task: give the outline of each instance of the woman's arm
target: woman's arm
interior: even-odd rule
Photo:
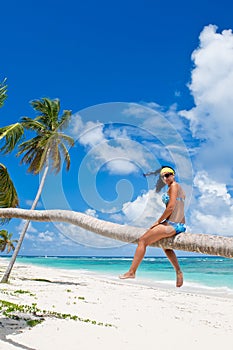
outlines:
[[[161,216],[150,228],[152,228],[158,225],[166,219],[171,215],[175,207],[176,201],[176,199],[178,195],[178,184],[176,183],[172,183],[169,190],[169,195],[170,199],[166,207],[166,208]]]

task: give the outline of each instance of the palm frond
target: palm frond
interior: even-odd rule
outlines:
[[[46,129],[45,125],[41,123],[38,119],[39,119],[39,117],[34,119],[27,117],[22,117],[21,119],[21,123],[22,125],[25,129],[35,131],[37,133],[44,133]]]
[[[16,207],[19,205],[19,201],[17,193],[13,183],[10,177],[6,167],[2,164],[0,164],[0,207],[3,208]],[[2,224],[10,220],[6,219],[0,219],[0,224]]]
[[[5,127],[0,128],[0,141],[4,141],[4,143],[2,147],[0,147],[0,152],[2,152],[5,154],[7,154],[13,151],[15,147],[19,142],[22,138],[24,134],[24,130],[23,126],[19,123],[15,123]]]
[[[65,134],[61,133],[57,133],[57,134],[59,138],[62,142],[66,142],[70,145],[69,146],[73,147],[75,142],[74,143],[74,139],[71,137]]]
[[[28,171],[37,174],[42,170],[48,160],[50,161],[51,169],[52,171],[59,172],[61,167],[61,157],[60,150],[62,151],[66,164],[67,171],[70,166],[70,158],[68,154],[68,151],[65,145],[61,146],[61,144],[66,143],[70,146],[74,146],[74,139],[58,131],[67,126],[71,116],[71,111],[64,111],[59,121],[60,103],[59,99],[52,100],[48,98],[41,98],[43,99],[31,101],[32,107],[40,114],[34,119],[23,117],[21,122],[24,127],[37,133],[36,137],[20,144],[17,156],[23,155],[21,162],[29,165]]]
[[[40,136],[37,136],[20,144],[18,148],[19,150],[17,154],[16,155],[17,157],[21,155],[26,152],[26,153],[29,152],[28,154],[30,154],[30,152],[36,151],[37,147],[38,149],[38,144],[40,140]],[[23,163],[25,162],[24,160]]]
[[[60,110],[60,103],[59,99],[55,99],[50,102],[52,102],[51,105],[52,109],[51,110],[51,123],[52,121],[51,130],[53,130],[54,131],[58,129],[59,125],[59,120],[58,118]]]
[[[68,125],[70,121],[72,114],[73,113],[69,110],[64,110],[63,113],[63,115],[61,116],[58,128],[59,132],[60,131],[64,130]]]
[[[59,151],[58,144],[54,144],[50,151],[50,156],[52,169],[57,173],[60,171],[61,167],[61,156]]]
[[[0,83],[0,107],[2,107],[6,98],[7,98],[7,94],[6,93],[7,91],[6,78]]]
[[[7,249],[7,255],[10,251],[15,249],[14,244],[16,242],[18,242],[18,240],[12,240],[12,233],[8,233],[8,231],[6,230],[0,230],[0,251],[2,252]]]
[[[30,149],[24,156],[21,161],[22,163],[29,164],[28,170],[27,171],[34,174],[35,175],[39,173],[42,169],[44,167],[41,167],[41,157],[43,153],[43,149],[39,148],[41,149]]]
[[[46,125],[47,129],[52,130],[54,130],[53,131],[57,129],[59,125],[58,120],[58,116],[60,109],[60,103],[59,99],[56,99],[52,100],[48,98],[42,98],[41,100],[37,100],[31,101],[31,104],[33,108],[42,114],[37,117],[37,119],[45,125]]]
[[[44,98],[40,100],[34,100],[30,102],[30,103],[33,108],[34,109],[39,112],[43,114],[41,115],[46,115],[48,110],[47,111],[47,107],[45,103],[46,98]]]
[[[66,170],[68,171],[70,167],[70,156],[68,151],[65,145],[63,144],[65,143],[60,143],[60,145],[59,145],[65,161],[66,165]]]

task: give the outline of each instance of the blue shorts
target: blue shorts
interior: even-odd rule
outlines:
[[[167,220],[164,221],[166,222],[174,228],[176,232],[176,234],[178,234],[182,232],[185,232],[186,231],[186,227],[184,223],[174,222]]]

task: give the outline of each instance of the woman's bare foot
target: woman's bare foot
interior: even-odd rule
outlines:
[[[182,271],[177,271],[176,276],[176,287],[181,287],[183,284],[183,275]]]
[[[127,272],[124,274],[119,276],[120,279],[122,279],[135,278],[135,273]]]

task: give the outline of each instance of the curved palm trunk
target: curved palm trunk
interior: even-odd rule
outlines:
[[[130,243],[136,243],[139,237],[144,233],[146,229],[137,227],[121,225],[97,219],[82,213],[64,210],[31,210],[9,208],[5,209],[0,209],[0,217],[6,218],[10,218],[14,217],[34,221],[49,222],[47,221],[58,222],[66,222],[78,226],[106,237]],[[233,258],[233,237],[229,237],[201,234],[181,233],[170,238],[163,239],[153,244],[152,246],[187,251]]]
[[[2,278],[1,283],[7,283],[11,272],[19,252],[26,233],[29,225],[30,223],[30,218],[26,218],[29,219],[28,221],[26,221],[17,244],[14,251],[10,261],[4,274]],[[38,189],[37,194],[32,205],[31,210],[32,211],[35,209],[41,195],[42,191],[45,181],[49,168],[48,162],[47,162],[40,184],[39,188]]]

